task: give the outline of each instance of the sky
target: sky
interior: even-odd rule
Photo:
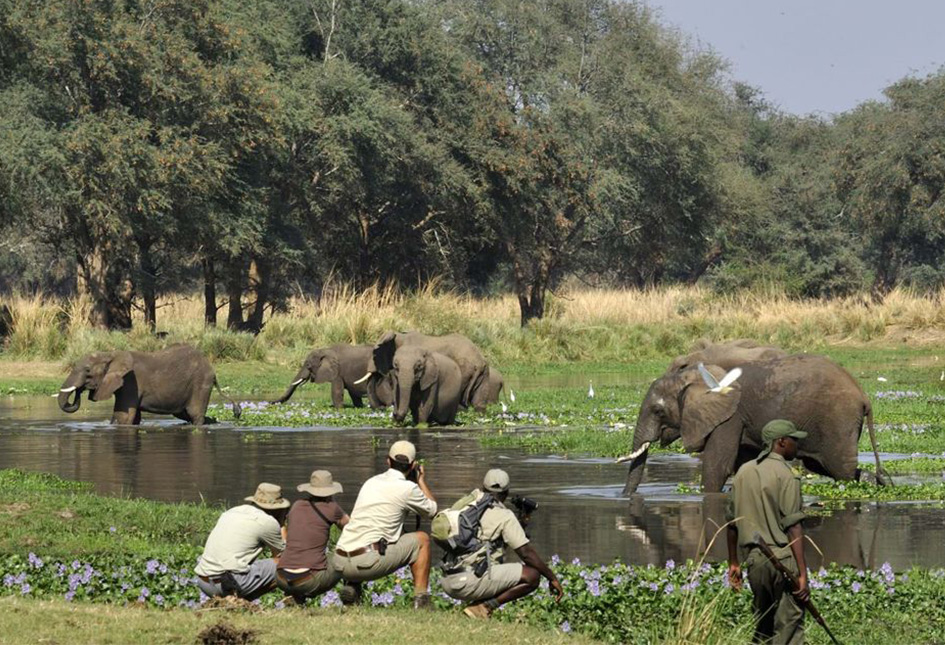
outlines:
[[[768,101],[783,110],[800,115],[817,114],[825,117],[849,110],[865,100],[884,98],[881,90],[907,75],[925,76],[945,65],[945,3],[938,0],[711,0],[644,0],[645,4],[658,12],[662,24],[677,28],[703,46],[708,46],[730,62],[732,77],[761,89]]]

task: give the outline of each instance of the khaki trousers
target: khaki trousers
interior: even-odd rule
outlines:
[[[775,645],[798,645],[804,643],[804,610],[797,603],[788,589],[788,584],[784,577],[758,548],[751,550],[745,564],[748,569],[748,578],[753,596],[753,605],[757,621],[754,642]],[[792,554],[779,560],[787,569],[797,575],[798,567]]]

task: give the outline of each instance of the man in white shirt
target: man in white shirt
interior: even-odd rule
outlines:
[[[431,561],[431,548],[429,535],[424,532],[403,533],[403,524],[409,512],[430,518],[438,511],[436,501],[426,482],[423,466],[416,461],[416,448],[409,441],[397,441],[391,446],[387,460],[388,470],[367,480],[361,488],[356,502],[336,546],[332,564],[347,582],[343,600],[353,602],[358,598],[358,583],[384,577],[409,563],[413,575],[415,591],[414,608],[430,608],[429,577]]]
[[[281,487],[268,483],[261,483],[253,496],[244,499],[249,503],[232,508],[222,514],[209,536],[195,570],[198,577],[198,587],[208,596],[235,595],[252,601],[275,587],[276,566],[279,554],[285,549],[284,535],[282,527],[290,502],[281,496]],[[267,545],[273,557],[261,560],[257,558]]]

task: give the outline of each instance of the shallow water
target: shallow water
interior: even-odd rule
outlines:
[[[603,563],[618,558],[631,563],[663,565],[669,558],[678,561],[699,556],[707,518],[719,523],[724,514],[724,495],[679,494],[676,484],[693,480],[699,467],[699,459],[673,454],[651,456],[641,494],[630,500],[620,497],[626,469],[606,459],[570,459],[536,456],[519,450],[483,448],[472,430],[426,430],[307,428],[233,428],[223,424],[199,431],[173,420],[149,419],[140,427],[108,427],[109,405],[85,405],[76,415],[63,415],[50,397],[6,397],[0,400],[0,468],[14,467],[54,473],[62,477],[93,482],[98,492],[143,497],[166,501],[240,502],[261,481],[280,483],[289,493],[316,468],[328,468],[345,487],[339,502],[350,510],[361,482],[382,469],[387,445],[398,437],[415,442],[427,468],[432,489],[441,502],[450,503],[478,484],[482,475],[489,467],[502,467],[510,473],[514,492],[534,498],[541,504],[528,531],[541,555]],[[827,517],[815,517],[807,521],[808,533],[824,556],[808,545],[808,561],[813,568],[828,560],[861,567],[890,562],[897,570],[914,564],[945,567],[945,509],[942,504],[889,503],[883,504],[853,503]],[[710,554],[711,560],[724,557],[724,533]]]

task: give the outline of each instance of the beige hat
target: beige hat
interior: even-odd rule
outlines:
[[[259,484],[254,495],[245,498],[245,501],[254,503],[261,508],[275,510],[287,508],[290,506],[290,502],[282,497],[280,486],[273,484],[264,482]]]
[[[393,460],[408,464],[413,463],[416,459],[416,447],[410,442],[403,439],[392,444],[389,453],[389,457]]]
[[[296,489],[300,492],[305,492],[318,497],[328,497],[342,492],[342,486],[339,482],[334,482],[331,473],[326,470],[316,470],[311,473],[309,482],[298,485]]]
[[[485,475],[483,481],[483,489],[487,491],[496,492],[503,492],[508,490],[510,482],[509,476],[504,470],[498,469],[490,469]]]

